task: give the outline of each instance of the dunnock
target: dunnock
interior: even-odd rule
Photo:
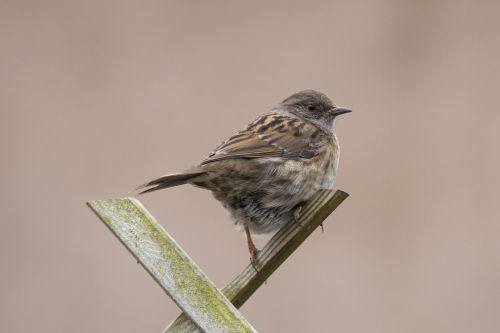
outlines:
[[[269,112],[261,116],[217,147],[200,165],[183,172],[164,176],[147,183],[138,188],[146,188],[140,194],[188,183],[212,191],[214,195],[230,213],[235,224],[243,227],[246,233],[252,264],[256,260],[258,252],[251,238],[251,233],[261,234],[273,232],[289,222],[298,219],[302,205],[319,189],[331,189],[339,162],[339,144],[335,134],[334,125],[336,116],[352,111],[335,105],[325,94],[312,90],[308,90],[293,94]]]

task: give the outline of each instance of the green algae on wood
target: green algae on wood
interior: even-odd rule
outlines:
[[[120,199],[98,200],[91,201],[87,204],[122,243],[191,320],[189,321],[195,331],[199,330],[209,333],[223,333],[256,332],[248,322],[217,288],[175,241],[157,222],[138,200],[131,198],[118,198]]]

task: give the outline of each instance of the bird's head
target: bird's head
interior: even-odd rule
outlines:
[[[334,119],[339,115],[350,112],[352,110],[335,105],[332,100],[322,93],[314,90],[304,90],[296,93],[285,99],[277,108],[277,109],[289,112],[299,117],[314,121],[329,127],[333,126]]]

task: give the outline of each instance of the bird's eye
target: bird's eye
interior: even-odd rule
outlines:
[[[309,111],[315,111],[316,109],[317,108],[313,105],[308,105],[307,107]]]

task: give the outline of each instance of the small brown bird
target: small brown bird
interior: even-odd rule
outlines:
[[[339,162],[339,146],[334,127],[336,117],[352,110],[337,106],[325,95],[316,91],[308,90],[293,94],[269,112],[261,116],[217,147],[200,165],[181,173],[166,175],[142,185],[139,189],[146,188],[141,194],[184,184],[189,184],[210,190],[230,213],[235,224],[245,229],[252,264],[256,261],[258,251],[251,238],[251,233],[260,234],[276,231],[288,222],[298,219],[302,206],[318,189],[331,189]]]

